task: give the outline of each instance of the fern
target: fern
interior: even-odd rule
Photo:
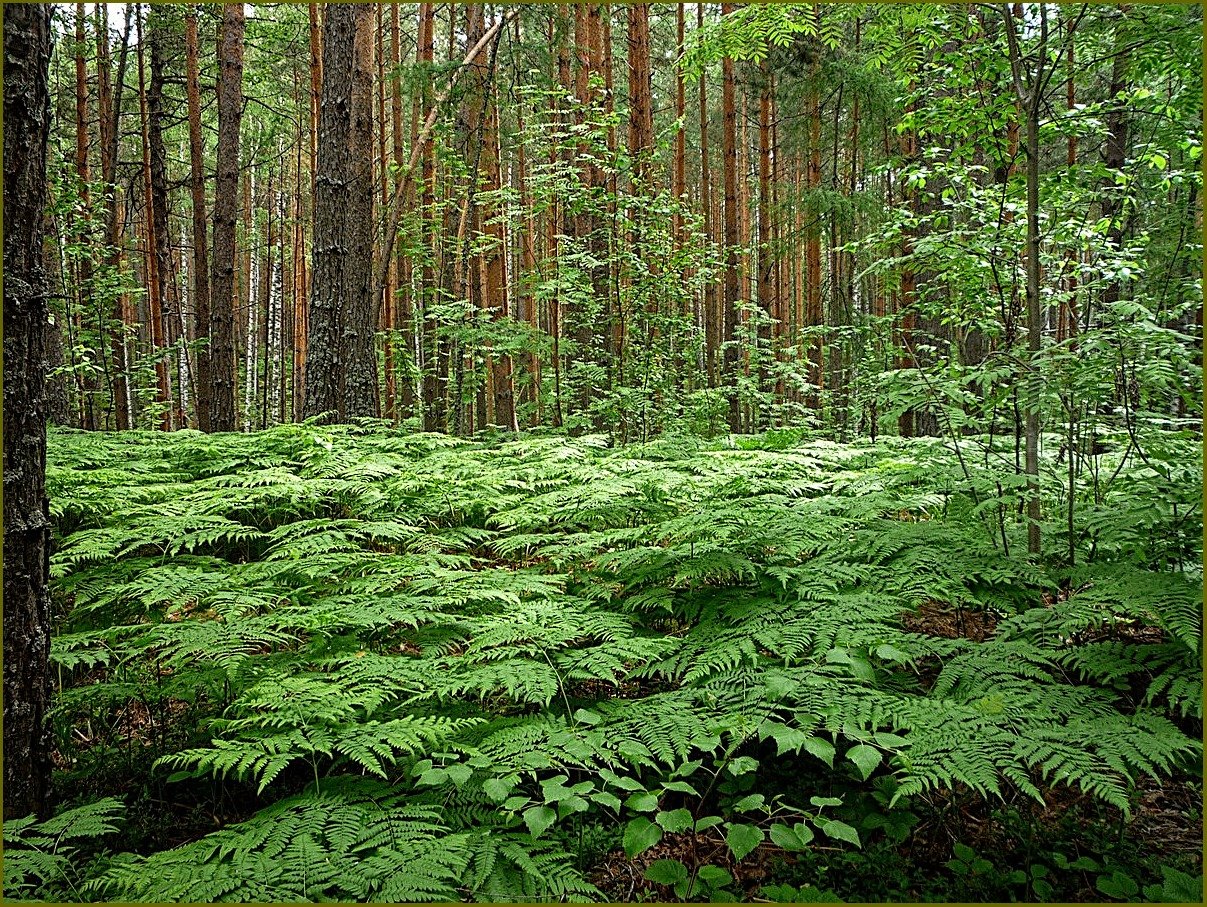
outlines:
[[[100,755],[73,743],[85,727],[179,782],[198,776],[249,781],[267,806],[244,821],[168,851],[111,855],[90,881],[32,847],[14,889],[23,894],[158,901],[407,900],[569,900],[598,898],[560,842],[580,813],[610,830],[630,817],[625,800],[688,765],[719,774],[735,752],[761,736],[847,785],[894,780],[897,800],[953,789],[993,800],[1065,783],[1126,811],[1136,781],[1177,771],[1200,754],[1192,720],[1201,717],[1201,579],[1097,511],[1087,518],[1075,571],[1023,559],[1022,524],[1008,526],[1010,555],[985,520],[1024,486],[976,461],[962,469],[938,441],[843,445],[770,435],[727,446],[683,438],[612,450],[602,438],[531,437],[494,445],[382,427],[299,424],[251,435],[51,433],[48,476],[58,547],[53,558],[58,737],[85,773]],[[985,639],[947,638],[919,630],[915,609],[984,613]],[[188,704],[155,736],[120,733],[133,702]],[[1117,486],[1183,505],[1181,494],[1124,465]],[[565,811],[545,791],[592,783]],[[557,817],[536,839],[522,815],[530,808]],[[774,793],[762,769],[749,775],[753,791]],[[1145,526],[1168,526],[1162,505]]]

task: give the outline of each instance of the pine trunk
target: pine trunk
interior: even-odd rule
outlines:
[[[4,535],[3,584],[3,816],[6,821],[45,810],[50,773],[50,739],[46,722],[51,690],[48,658],[50,649],[50,599],[48,589],[50,538],[49,506],[45,489],[46,443],[46,340],[49,294],[43,260],[48,135],[50,126],[49,67],[52,43],[50,4],[10,4],[4,6],[4,247],[3,314],[4,336],[3,377],[3,513]]]
[[[192,272],[196,335],[207,341],[200,344],[196,355],[195,378],[197,390],[196,399],[196,416],[199,430],[211,431],[210,399],[211,389],[210,367],[211,355],[208,343],[210,332],[210,298],[207,230],[206,223],[205,166],[200,109],[197,11],[195,6],[188,6],[185,19],[186,33],[186,72],[190,159],[190,182],[192,197],[192,239],[193,243]]]
[[[734,62],[729,56],[722,59],[722,160],[724,191],[724,246],[725,266],[723,292],[721,303],[723,332],[720,339],[724,345],[723,353],[722,384],[726,386],[728,397],[728,424],[731,432],[739,432],[741,427],[740,406],[737,389],[738,375],[738,351],[735,343],[738,323],[739,275],[738,251],[739,235],[737,203],[738,183],[737,115],[735,92]],[[722,5],[722,14],[727,15],[735,9],[735,4],[727,3]]]
[[[168,358],[163,352],[167,344],[166,326],[171,315],[167,288],[171,272],[166,175],[166,155],[162,132],[162,52],[152,19],[152,9],[147,7],[147,35],[151,58],[150,83],[145,78],[143,39],[140,25],[138,62],[139,66],[140,112],[142,118],[144,179],[146,199],[145,217],[147,228],[148,273],[152,276],[148,299],[153,354],[156,358],[157,402],[160,409],[160,428],[166,431],[173,427],[172,397]]]
[[[235,395],[236,365],[235,340],[235,306],[236,220],[239,186],[239,154],[242,94],[244,11],[241,4],[223,5],[221,36],[218,49],[219,75],[217,85],[218,127],[211,272],[210,363],[210,426],[213,431],[234,431],[236,427]]]

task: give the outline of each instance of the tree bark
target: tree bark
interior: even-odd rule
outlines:
[[[51,688],[48,661],[50,645],[50,605],[48,587],[50,533],[49,506],[45,490],[46,432],[46,337],[48,322],[48,289],[43,260],[44,219],[47,197],[47,150],[50,122],[49,67],[51,52],[51,8],[49,4],[14,4],[4,6],[4,140],[3,421],[3,512],[4,534],[3,591],[3,815],[6,820],[45,810],[51,764],[46,720]]]
[[[111,79],[107,24],[97,29],[98,106],[102,177],[106,193],[105,261],[107,267],[115,270],[120,266],[121,254],[120,242],[122,230],[117,181],[118,137],[127,65],[133,5],[127,5],[117,69],[116,86]],[[125,328],[131,321],[127,314],[123,293],[113,300],[110,317],[114,325],[109,334],[110,365],[106,369],[115,424],[118,431],[131,428],[131,401],[127,371],[127,351]],[[102,6],[98,4],[98,22],[105,22]]]
[[[629,102],[629,152],[633,162],[633,180],[635,193],[639,193],[646,187],[648,158],[653,142],[649,31],[649,4],[635,3],[627,6],[628,80]]]
[[[439,347],[438,322],[433,311],[437,289],[433,263],[436,253],[436,223],[431,209],[435,199],[436,181],[434,148],[424,147],[421,152],[420,207],[424,253],[420,275],[420,303],[422,315],[422,363],[423,371],[421,392],[424,431],[435,432],[443,426],[445,417],[444,397],[441,380]],[[430,117],[433,103],[430,68],[434,61],[434,8],[432,3],[421,3],[419,9],[417,58],[419,65],[423,68],[421,97],[425,117]]]
[[[705,239],[710,243],[715,241],[715,219],[712,214],[713,203],[709,161],[709,111],[707,101],[707,70],[702,68],[698,84],[699,102],[700,205],[703,213]],[[720,332],[717,308],[717,288],[715,282],[711,281],[704,286],[702,304],[702,318],[705,338],[705,366],[710,386],[715,387],[718,382],[718,357]],[[697,3],[697,31],[704,28],[704,3]]]
[[[151,57],[151,79],[148,87],[145,71],[145,57],[141,11],[137,11],[140,112],[142,133],[146,239],[146,269],[148,276],[148,315],[152,354],[156,359],[157,401],[160,411],[160,428],[167,431],[172,429],[172,399],[167,358],[162,355],[165,345],[165,320],[167,304],[166,279],[170,273],[165,152],[162,136],[162,53],[151,22],[151,9],[148,5],[146,29]]]
[[[76,169],[79,180],[87,234],[91,244],[92,205],[91,201],[87,122],[88,114],[85,49],[85,3],[76,3],[75,21],[76,133]],[[94,431],[98,426],[95,397],[100,385],[93,374],[85,376],[77,374],[77,389],[80,396],[81,428]],[[74,317],[74,329],[78,335],[83,315],[92,292],[93,276],[93,263],[91,254],[84,254],[79,261],[79,278],[76,293],[77,302]]]
[[[206,223],[205,166],[201,124],[199,82],[197,7],[190,4],[185,14],[187,103],[189,120],[190,184],[192,197],[193,289],[196,335],[203,340],[196,354],[195,377],[197,390],[196,401],[196,416],[199,430],[211,431],[210,400],[211,389],[209,340],[210,334],[210,300],[208,246]]]
[[[821,183],[821,107],[818,63],[816,57],[810,64],[810,83],[808,91],[809,153],[807,172],[807,187],[811,201],[805,253],[806,261],[805,283],[806,287],[805,323],[809,328],[820,329],[824,321],[821,287],[820,234],[820,214],[816,200]],[[820,333],[816,333],[808,342],[808,376],[812,389],[808,398],[809,407],[819,414],[822,407],[823,369],[823,341]],[[815,5],[813,9],[814,20],[820,24],[820,9]]]
[[[212,431],[234,431],[236,427],[235,394],[236,359],[234,329],[234,286],[236,251],[236,217],[239,187],[238,173],[242,94],[244,12],[242,4],[224,4],[218,52],[219,73],[217,84],[218,122],[217,164],[213,224],[213,251],[211,267],[210,382],[210,422]]]
[[[372,6],[368,4],[330,5],[324,13],[322,94],[319,126],[305,413],[306,417],[332,413],[337,421],[377,415],[376,360],[373,341],[378,312],[371,292],[373,219],[372,49]]]
[[[741,427],[740,406],[737,389],[738,350],[735,344],[738,319],[737,303],[739,298],[738,246],[739,238],[737,203],[737,118],[735,92],[734,61],[728,56],[722,59],[722,159],[724,190],[724,253],[725,259],[724,290],[721,302],[723,331],[721,339],[724,346],[723,355],[722,383],[727,387],[728,401],[728,424],[731,432],[739,432]],[[725,2],[722,6],[722,14],[727,15],[735,9],[735,4]]]
[[[766,361],[771,356],[772,324],[778,310],[776,295],[774,260],[771,225],[772,209],[771,201],[773,148],[771,139],[772,129],[771,111],[773,86],[771,69],[764,58],[760,75],[759,118],[759,181],[758,204],[758,300],[768,322],[758,330],[760,344],[764,346],[759,375],[759,386],[766,390],[768,378]]]

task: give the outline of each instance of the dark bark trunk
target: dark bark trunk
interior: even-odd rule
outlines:
[[[84,3],[77,3],[75,15],[76,136],[76,167],[81,186],[81,197],[85,214],[85,228],[90,243],[92,239],[91,223],[92,211],[87,123],[88,115],[85,46],[86,37]],[[86,376],[77,377],[77,388],[81,398],[81,428],[94,430],[98,427],[96,395],[100,385],[95,375],[90,372]],[[82,326],[82,319],[93,291],[93,260],[89,253],[80,258],[74,326],[77,334]]]
[[[771,114],[773,85],[771,68],[764,59],[760,74],[759,121],[759,181],[758,204],[758,301],[766,316],[767,323],[759,327],[758,335],[763,354],[759,371],[759,388],[767,389],[767,359],[771,354],[772,328],[771,323],[778,311],[771,233],[772,206],[771,202],[773,149],[772,144],[772,118]]]
[[[167,342],[166,326],[171,320],[170,299],[167,288],[171,272],[166,175],[166,155],[162,134],[162,90],[163,68],[160,26],[154,21],[155,11],[148,5],[146,21],[150,60],[150,82],[144,77],[144,56],[142,34],[139,35],[139,79],[144,131],[144,166],[146,195],[147,255],[154,259],[147,262],[147,271],[151,278],[148,297],[150,330],[153,354],[159,356]],[[160,358],[155,365],[157,380],[157,399],[160,409],[160,425],[163,430],[171,430],[172,422],[169,364],[166,358]]]
[[[117,183],[118,136],[126,73],[133,5],[127,5],[115,83],[111,83],[107,26],[97,30],[98,105],[102,176],[106,194],[106,266],[113,270],[120,265],[122,222],[119,212]],[[118,430],[131,428],[131,404],[126,367],[126,348],[125,327],[129,322],[121,295],[114,301],[109,317],[114,326],[109,334],[109,349],[111,360],[106,371],[115,423]]]
[[[244,10],[241,4],[228,4],[223,7],[222,28],[218,51],[219,72],[217,86],[218,119],[217,170],[215,188],[211,276],[210,377],[211,429],[215,431],[234,431],[236,426],[234,309],[236,248],[235,229],[239,187],[238,178],[242,93]]]
[[[703,216],[705,238],[710,243],[715,240],[715,220],[712,215],[713,198],[710,182],[709,153],[709,111],[707,101],[707,72],[702,70],[699,78],[700,166],[700,204]],[[702,319],[705,338],[705,366],[709,385],[715,387],[717,383],[717,362],[720,332],[718,324],[717,301],[717,286],[711,281],[704,287],[702,303]],[[697,31],[704,28],[704,4],[697,2]]]
[[[328,6],[324,15],[322,68],[323,72],[318,141],[312,273],[305,410],[306,418],[329,412],[340,422],[352,417],[376,415],[376,375],[373,333],[377,319],[370,286],[372,267],[372,7],[366,4]]]
[[[352,4],[354,27],[350,97],[350,127],[346,137],[349,146],[347,195],[336,202],[344,208],[349,246],[343,264],[345,269],[344,288],[345,324],[342,341],[345,348],[341,419],[379,416],[375,333],[379,321],[378,296],[373,293],[373,121],[372,112],[373,62],[373,4]]]
[[[46,430],[45,378],[48,289],[43,261],[44,215],[47,195],[46,174],[50,113],[48,72],[51,52],[51,7],[46,4],[17,4],[4,6],[4,140],[3,421],[3,519],[4,525],[3,608],[3,813],[5,820],[44,810],[50,773],[49,742],[45,720],[50,696],[49,668],[50,628],[48,577],[50,526],[45,488]]]
[[[440,367],[443,360],[439,353],[438,323],[433,311],[437,293],[435,271],[432,264],[435,257],[435,222],[431,208],[435,195],[435,161],[433,148],[424,148],[422,152],[420,198],[424,254],[420,277],[420,303],[422,314],[422,403],[424,431],[437,432],[444,424],[445,410]],[[430,67],[434,60],[434,9],[432,3],[422,3],[419,8],[417,57],[421,66]],[[429,72],[425,69],[423,76],[422,102],[425,118],[430,112],[432,97]]]
[[[721,303],[723,355],[722,382],[726,387],[729,401],[728,422],[731,433],[740,431],[740,406],[737,390],[738,351],[735,343],[738,319],[737,303],[739,295],[738,247],[739,237],[737,203],[737,119],[735,93],[734,62],[726,56],[722,62],[722,109],[723,115],[722,146],[724,194],[724,253],[725,257],[724,290]],[[725,3],[721,8],[724,15],[734,10],[734,4]]]
[[[195,366],[196,398],[196,415],[199,430],[211,431],[210,401],[211,388],[209,339],[210,335],[210,299],[208,251],[208,240],[206,226],[205,167],[201,126],[198,66],[198,37],[196,8],[190,6],[186,15],[186,72],[190,158],[190,182],[192,197],[192,232],[193,248],[192,267],[196,336],[204,341],[198,347]]]

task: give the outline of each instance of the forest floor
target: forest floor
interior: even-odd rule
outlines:
[[[1201,883],[1201,577],[1195,484],[1125,461],[1126,441],[1100,455],[1110,487],[1078,487],[1076,565],[1062,560],[1060,469],[1052,468],[1044,558],[1028,558],[1014,484],[991,452],[955,456],[938,438],[840,444],[791,432],[715,441],[679,437],[615,449],[602,437],[471,441],[381,429],[299,425],[251,435],[53,433],[48,474],[54,530],[56,789],[68,813],[40,826],[6,825],[6,896],[76,900],[854,900],[859,901],[1196,900]],[[1194,476],[1195,439],[1170,437],[1153,462],[1185,461]]]

